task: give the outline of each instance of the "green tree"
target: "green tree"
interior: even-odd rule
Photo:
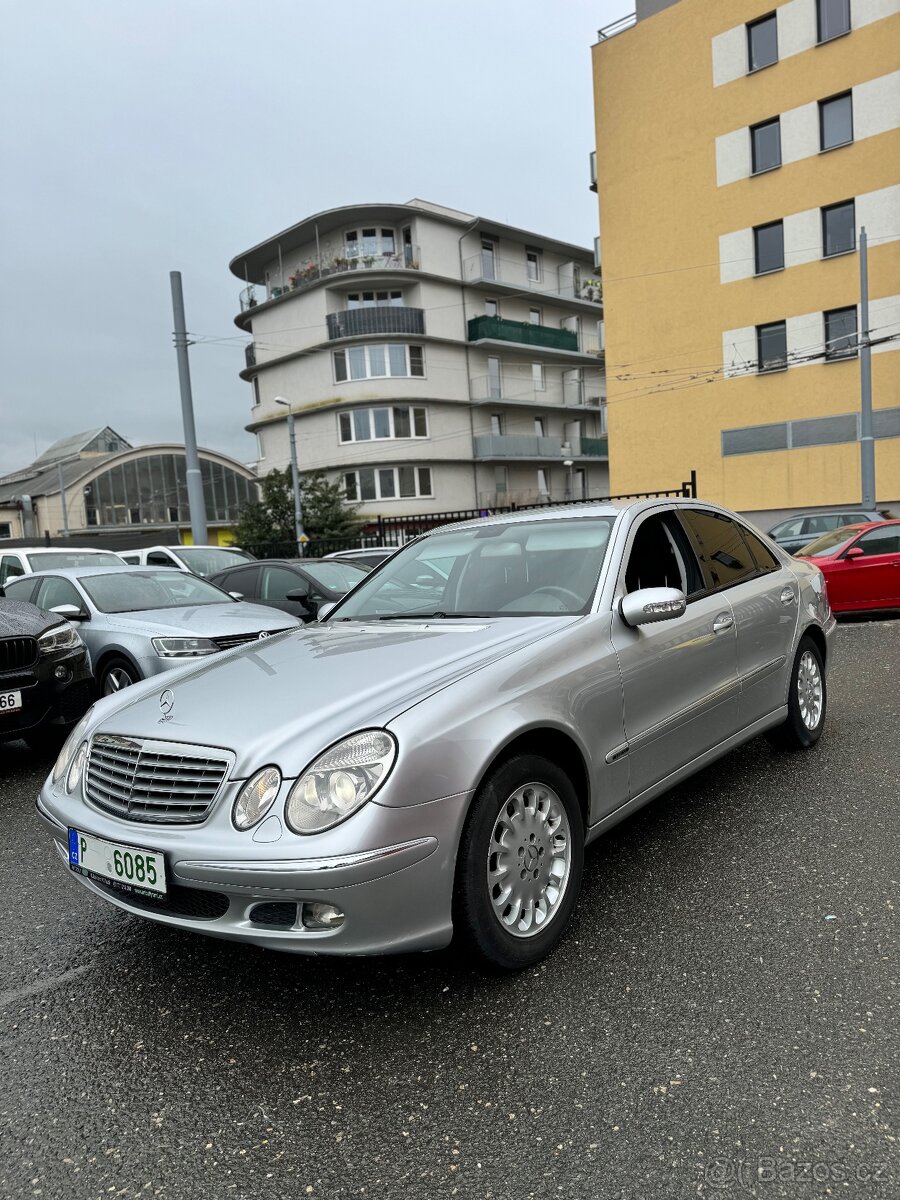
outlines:
[[[294,542],[294,505],[291,469],[271,471],[260,480],[261,499],[244,507],[234,531],[236,544],[241,546],[262,547],[271,544]],[[342,484],[329,481],[324,472],[318,471],[301,476],[301,487],[304,530],[309,537],[339,538],[352,536],[357,529],[356,506],[346,506],[344,499],[345,493]]]
[[[357,505],[346,505],[344,486],[340,483],[330,481],[322,470],[305,474],[301,478],[301,488],[304,529],[310,537],[336,538],[351,537],[358,529]]]

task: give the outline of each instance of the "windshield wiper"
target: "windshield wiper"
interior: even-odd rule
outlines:
[[[426,620],[433,619],[485,619],[486,614],[462,612],[453,612],[437,611],[429,613],[424,613],[420,611],[413,612],[395,613],[380,615],[375,619],[382,621],[420,619]]]

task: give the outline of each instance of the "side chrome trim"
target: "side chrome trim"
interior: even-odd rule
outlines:
[[[629,742],[625,742],[613,748],[613,749],[606,754],[605,761],[608,765],[617,761],[629,753],[630,747]]]
[[[753,683],[774,672],[782,667],[787,663],[787,657],[783,655],[747,672],[740,677],[742,686],[749,683]]]
[[[629,748],[635,749],[665,734],[672,728],[693,718],[705,709],[710,708],[723,701],[740,688],[740,681],[736,678],[731,681],[661,721],[630,739]]]

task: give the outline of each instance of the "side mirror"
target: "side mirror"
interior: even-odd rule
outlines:
[[[89,619],[89,614],[84,610],[72,604],[67,603],[52,607],[49,611],[53,612],[63,617],[69,621],[84,621]]]
[[[239,601],[243,599],[243,594],[235,591],[231,591],[228,593],[235,601]]]
[[[295,589],[285,594],[285,599],[291,601],[301,603],[305,605],[308,603],[308,592],[303,589]]]
[[[630,593],[621,599],[619,606],[620,615],[627,625],[633,627],[672,619],[682,616],[686,610],[686,597],[679,589],[664,587],[662,588],[646,588]]]
[[[844,558],[851,561],[858,559],[865,556],[865,553],[862,547],[856,546],[851,546],[845,553]]]
[[[326,602],[319,606],[317,614],[317,621],[321,623],[336,606],[336,602]]]

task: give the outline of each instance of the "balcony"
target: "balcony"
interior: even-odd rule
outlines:
[[[481,461],[500,460],[553,460],[560,462],[568,458],[576,459],[587,458],[608,458],[608,438],[573,438],[567,442],[558,437],[548,437],[488,434],[474,436],[474,458]]]
[[[380,306],[346,310],[327,314],[328,339],[332,340],[372,335],[389,335],[394,334],[420,336],[425,335],[424,311],[420,308]]]
[[[578,332],[570,330],[509,320],[486,315],[470,319],[468,323],[468,340],[472,342],[497,341],[538,348],[564,354],[585,354],[599,357],[603,348],[599,321],[597,331]]]
[[[483,251],[466,259],[463,264],[463,274],[465,281],[518,292],[527,291],[546,297],[589,302],[595,304],[602,304],[602,289],[599,279],[582,279],[583,267],[578,263],[572,262],[553,267],[541,264],[536,278],[531,274],[525,261],[501,257],[495,253]]]
[[[408,270],[415,271],[420,269],[420,254],[418,245],[406,245],[393,254],[342,256],[333,257],[326,262],[309,259],[290,267],[285,263],[282,286],[276,285],[270,281],[267,285],[250,284],[240,292],[240,312],[246,312],[265,302],[279,299],[292,293],[306,290],[323,279],[360,272],[381,272],[397,270]]]
[[[558,376],[548,370],[544,389],[535,388],[530,380],[510,378],[507,371],[502,376],[487,374],[473,377],[471,381],[471,394],[474,403],[507,406],[530,406],[544,409],[555,408],[602,411],[603,393],[599,371],[593,380],[585,380],[579,371],[562,371]]]

